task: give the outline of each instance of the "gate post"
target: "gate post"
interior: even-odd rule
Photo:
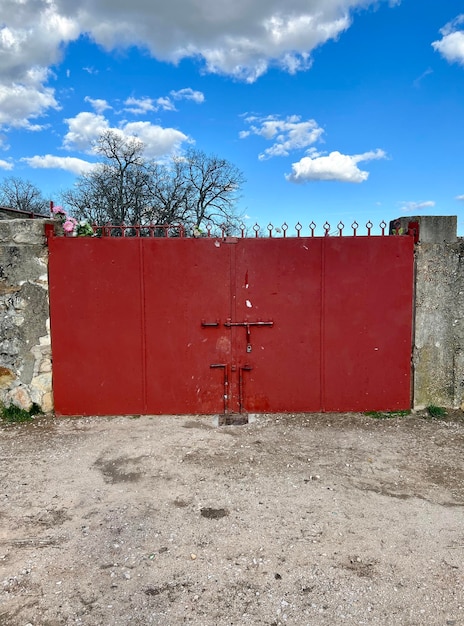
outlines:
[[[414,374],[413,407],[419,410],[431,405],[453,408],[464,408],[464,240],[457,237],[457,216],[423,216],[417,217],[400,218],[406,221],[417,221],[419,225],[419,241],[416,246],[415,253],[416,260],[414,322],[413,365]]]

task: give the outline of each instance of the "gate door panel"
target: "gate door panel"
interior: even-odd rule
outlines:
[[[412,337],[413,237],[328,237],[323,239],[324,293],[322,341],[324,346],[322,409],[328,411],[396,410],[409,408],[411,400],[410,378]]]
[[[143,346],[141,292],[140,241],[133,238],[118,242],[115,238],[86,238],[72,239],[52,236],[49,240],[49,269],[54,401],[57,415],[103,415],[145,413],[143,377]]]
[[[321,395],[320,381],[321,267],[321,239],[297,238],[291,240],[283,239],[255,239],[241,240],[234,250],[235,297],[233,307],[233,322],[249,322],[249,326],[236,326],[234,342],[235,360],[238,372],[238,387],[239,410],[254,412],[281,412],[316,411],[320,409]]]
[[[224,396],[228,393],[225,379],[231,359],[230,331],[222,324],[230,314],[230,252],[228,244],[212,239],[172,239],[149,239],[144,242],[143,264],[145,277],[144,286],[144,299],[146,335],[145,342],[147,379],[146,383],[147,405],[151,413],[223,413],[226,405]]]

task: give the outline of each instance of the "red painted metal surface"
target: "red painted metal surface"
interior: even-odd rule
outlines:
[[[51,319],[55,405],[58,415],[202,413],[400,410],[410,408],[410,382],[413,269],[413,237],[357,236],[346,237],[214,238],[153,237],[49,238]]]
[[[324,239],[291,238],[285,239],[262,239],[241,241],[234,249],[232,264],[235,280],[232,319],[239,321],[273,321],[273,327],[251,328],[251,352],[247,352],[247,341],[245,329],[236,327],[234,334],[235,362],[243,373],[242,408],[250,412],[286,412],[317,411],[320,407],[320,373],[321,361],[320,350],[321,296],[321,250]]]
[[[397,410],[410,408],[411,396],[410,384],[412,335],[413,237],[386,237],[382,238],[329,238],[324,241],[323,256],[323,304],[321,341],[323,349],[322,385],[324,390],[321,408],[327,411],[372,410]]]
[[[49,240],[49,269],[54,401],[57,414],[70,415],[145,413],[144,393],[143,304],[141,297],[141,273],[140,242],[135,239],[118,242],[114,239],[70,238],[53,237]]]
[[[231,350],[229,332],[220,326],[220,333],[211,332],[214,327],[205,327],[201,325],[225,320],[230,308],[229,287],[230,278],[229,245],[214,240],[176,239],[153,239],[142,242],[143,246],[145,327],[146,331],[146,362],[147,382],[146,387],[147,411],[151,413],[222,413],[224,409],[224,396],[223,371],[219,368],[210,368],[211,364],[229,364],[231,359]]]

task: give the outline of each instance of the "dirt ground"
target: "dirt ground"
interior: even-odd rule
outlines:
[[[464,423],[462,414],[443,421],[410,416],[381,420],[358,414],[340,414],[260,416],[251,424],[215,427],[210,417],[39,418],[28,424],[0,427],[0,626],[125,625],[318,625],[359,624],[424,626],[464,624]]]

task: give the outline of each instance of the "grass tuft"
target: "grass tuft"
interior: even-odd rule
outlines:
[[[430,417],[437,419],[443,418],[446,414],[446,410],[444,408],[433,405],[429,405],[426,409]]]
[[[374,411],[366,412],[365,415],[374,419],[388,419],[400,417],[404,417],[410,415],[410,410],[403,410],[399,411]]]
[[[16,406],[12,404],[7,407],[0,407],[0,417],[5,421],[9,423],[18,423],[30,421],[34,418],[32,417],[43,413],[39,406],[35,403],[33,403],[30,409],[27,411]]]

